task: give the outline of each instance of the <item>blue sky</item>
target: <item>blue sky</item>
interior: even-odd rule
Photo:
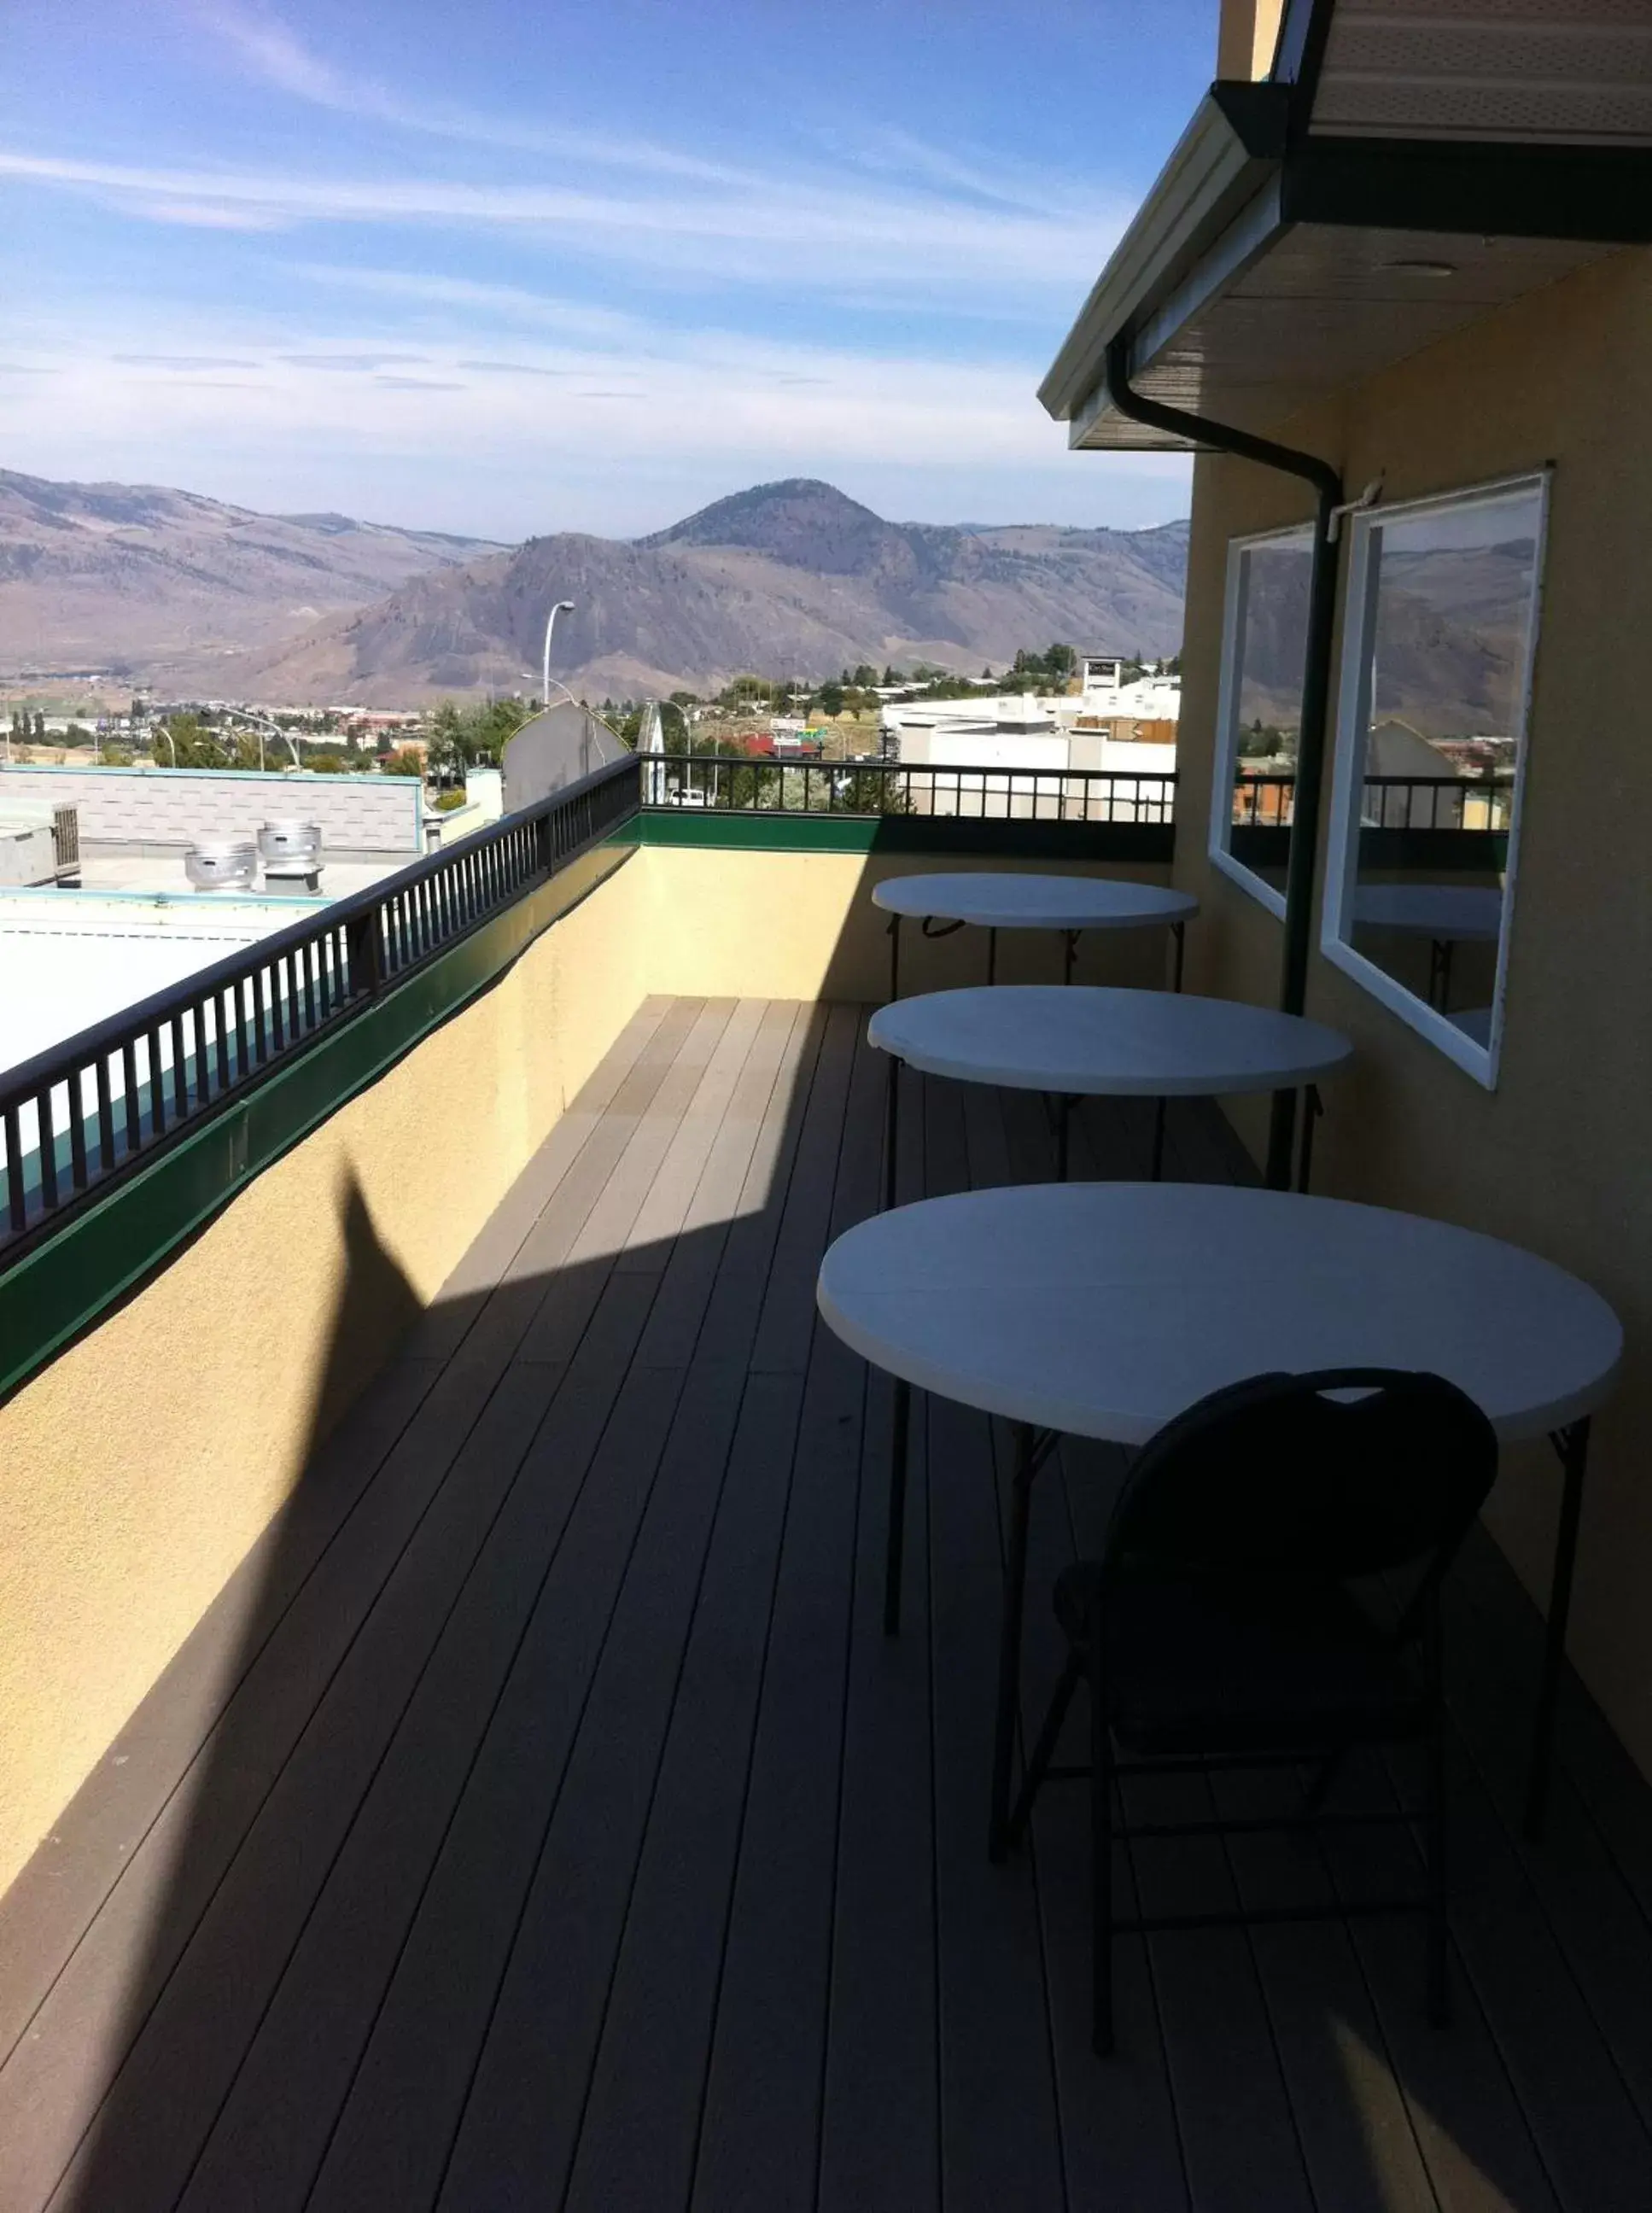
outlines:
[[[630,535],[764,478],[818,474],[899,519],[1152,523],[1186,510],[1186,464],[1168,457],[1070,455],[1033,391],[1088,287],[1212,73],[1216,0],[1039,0],[1039,5],[823,0],[6,0],[0,40],[8,119],[0,130],[0,465],[51,476],[164,482],[265,509],[320,509],[507,539],[565,527]]]

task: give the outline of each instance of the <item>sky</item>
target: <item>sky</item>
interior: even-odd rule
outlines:
[[[1212,76],[1217,0],[4,0],[0,8],[0,466],[48,477],[166,484],[274,512],[329,511],[510,541],[558,529],[639,534],[753,482],[820,476],[895,520],[1148,526],[1187,511],[1187,463],[1173,456],[1072,454],[1034,391],[1097,274]]]

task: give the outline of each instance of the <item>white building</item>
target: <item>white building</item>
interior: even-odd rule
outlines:
[[[1087,691],[1061,698],[1008,694],[979,700],[917,700],[886,704],[880,716],[884,755],[910,768],[936,771],[911,779],[910,795],[916,811],[977,815],[1059,813],[1071,819],[1136,820],[1139,805],[1148,819],[1158,820],[1168,788],[1136,781],[1173,775],[1177,759],[1173,728],[1180,708],[1176,680],[1148,679],[1121,685],[1116,658]],[[994,778],[993,770],[1039,772]],[[1112,784],[1094,781],[1105,773]]]

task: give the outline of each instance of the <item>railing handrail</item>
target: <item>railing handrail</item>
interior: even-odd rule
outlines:
[[[1445,774],[1423,776],[1396,774],[1366,774],[1362,780],[1367,785],[1481,789],[1504,783],[1513,785],[1515,771],[1467,775]],[[1295,771],[1249,771],[1241,767],[1235,770],[1236,783],[1294,783],[1296,780]]]
[[[976,762],[911,762],[878,759],[837,759],[814,755],[796,758],[785,754],[653,753],[637,757],[646,765],[709,765],[782,770],[831,771],[872,776],[930,773],[1052,777],[1086,780],[1177,781],[1178,771],[1114,767],[1086,768],[1049,765],[985,764]]]
[[[348,896],[327,902],[320,913],[301,918],[88,1027],[0,1075],[0,1115],[48,1084],[62,1084],[76,1066],[123,1045],[128,1038],[162,1026],[198,1001],[244,982],[250,974],[380,909],[387,898],[405,893],[450,865],[457,856],[499,844],[509,831],[537,820],[638,765],[637,756],[625,761],[611,762],[533,806],[502,818],[445,850],[438,849]],[[474,922],[442,939],[443,950],[477,925]]]

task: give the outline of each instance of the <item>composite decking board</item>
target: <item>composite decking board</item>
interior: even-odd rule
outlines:
[[[677,1366],[698,1354],[710,1356],[717,1350],[714,1334],[702,1342],[703,1328],[733,1223],[743,1212],[761,1212],[767,1192],[779,1180],[778,1161],[794,1104],[818,1046],[818,1029],[802,1007],[789,1002],[765,1005],[745,1064],[666,1264],[660,1292],[637,1355],[639,1365]],[[740,1357],[738,1332],[724,1339],[722,1357]]]
[[[885,1515],[891,1393],[886,1378],[869,1376],[865,1411],[866,1458],[854,1564],[821,2116],[818,2200],[821,2213],[937,2213],[941,2204],[925,1477],[922,1420],[914,1423],[909,1467],[902,1629],[897,1640],[882,1632]]]
[[[657,997],[643,1002],[500,1202],[449,1275],[415,1333],[414,1344],[442,1357],[450,1354],[468,1326],[474,1304],[491,1292],[506,1275],[532,1223],[544,1210],[559,1182],[610,1109],[621,1083],[660,1028],[672,1002]]]
[[[831,1035],[826,1009],[806,1008],[787,1041],[771,1095],[771,1111],[765,1115],[705,1295],[696,1346],[706,1356],[722,1357],[735,1352],[747,1361],[769,1289],[771,1272],[814,1087],[822,1069],[830,1065],[826,1054]],[[646,1348],[651,1356],[659,1356],[659,1340]]]
[[[1548,2213],[1559,2204],[1473,1987],[1453,1945],[1450,2027],[1442,2031],[1428,2021],[1424,2003],[1423,1950],[1419,1935],[1384,1919],[1354,1917],[1347,1924],[1374,2003],[1389,2058],[1441,2206],[1456,2213]],[[1321,1836],[1320,1855],[1343,1904],[1416,1886],[1423,1866],[1415,1841],[1401,1826],[1331,1828]],[[1341,1811],[1392,1809],[1400,1803],[1388,1766],[1373,1753],[1352,1758],[1335,1786],[1333,1803]]]
[[[1652,1792],[1574,1670],[1563,1674],[1555,1744],[1557,1787],[1573,1793],[1643,1915],[1652,1921]],[[1513,1570],[1483,1527],[1472,1531],[1454,1571],[1452,1596],[1461,1613],[1461,1635],[1478,1639],[1503,1661],[1501,1675],[1516,1702],[1515,1726],[1520,1726],[1521,1704],[1527,1724],[1540,1663],[1543,1626]],[[1589,1507],[1585,1498],[1584,1542],[1588,1545]]]
[[[528,1497],[519,1516],[502,1516],[488,1555],[482,1556],[320,1894],[181,2204],[199,2213],[243,2204],[299,2206],[315,2175],[383,1996],[440,1860],[460,1865],[474,1896],[479,1889],[509,1936],[512,1890],[526,1881],[544,1793],[555,1789],[642,1508],[656,1471],[675,1397],[663,1377],[655,1391],[617,1395],[571,1510],[538,1516]],[[375,2203],[405,2203],[380,2185]]]
[[[865,1449],[844,1725],[833,1936],[820,2126],[820,2202],[823,2213],[917,2213],[941,2204],[940,2100],[926,1448],[924,1394],[912,1393],[902,1631],[896,1640],[882,1633],[884,1558],[893,1391],[888,1377],[869,1371],[864,1427]],[[903,1090],[895,1184],[897,1204],[924,1195],[924,1127],[914,1083]],[[882,1125],[890,1066],[883,1066],[874,1094]],[[887,1131],[879,1127],[880,1174]]]
[[[283,1516],[258,1539],[0,1901],[0,2068],[9,2058],[217,1720],[228,1681],[246,1670],[249,1631],[277,1620],[306,1573],[305,1555],[317,1556],[442,1375],[439,1363],[398,1360],[329,1439]]]
[[[812,2207],[815,2199],[847,1665],[863,1441],[866,1369],[810,1314],[804,1397],[707,2082],[692,2202],[715,2213]],[[798,1207],[776,1259],[783,1304],[765,1304],[753,1366],[777,1368],[796,1331],[796,1293],[814,1302],[812,1251],[873,1210],[879,1192],[878,1076],[856,1009],[844,1009],[854,1056],[844,1093],[827,1092],[822,1122],[843,1097],[832,1188],[816,1196],[814,1221]]]
[[[1542,1844],[1530,1846],[1520,1834],[1530,1747],[1530,1693],[1522,1676],[1498,1668],[1485,1651],[1483,1619],[1460,1588],[1448,1594],[1448,1695],[1453,1720],[1643,2125],[1652,2119],[1652,1930],[1613,1854],[1580,1799],[1564,1760],[1555,1763]]]
[[[827,1242],[849,1100],[850,1079],[864,1022],[859,1008],[840,1004],[831,1009],[792,1174],[792,1185],[751,1354],[753,1371],[802,1373],[807,1364],[815,1323],[815,1281],[820,1255]]]
[[[778,1378],[758,1367],[753,1353],[746,1407],[767,1412],[771,1442],[765,1497],[734,1489],[733,1465],[724,1501],[743,1509],[765,1564],[760,1589],[741,1593],[732,1610],[744,1673],[735,1713],[719,1718],[700,1754],[714,1779],[695,1809],[699,1829],[694,1904],[667,1908],[682,1870],[655,1850],[659,1814],[651,1821],[631,1903],[570,2186],[570,2205],[686,2201],[700,2137],[708,2062],[722,1988],[738,1850],[750,1794],[758,1713],[766,1674],[783,1537],[793,1501],[803,1376],[787,1370],[788,1395],[777,1400],[765,1387]],[[760,1300],[749,1308],[759,1332],[776,1300],[789,1307],[799,1286],[812,1290],[820,1241],[800,1239],[796,1224],[829,1220],[857,1026],[850,1009],[832,1009],[790,1154],[784,1201]],[[694,1642],[704,1626],[714,1653],[719,1634],[716,1577],[709,1567],[660,1775],[661,1801],[686,1787],[690,1754],[708,1718],[688,1697]],[[673,2018],[661,2020],[656,1980],[659,1955],[676,1946],[684,1975]],[[679,1926],[686,1911],[698,1926]]]
[[[607,2213],[617,2205],[685,2206],[689,2198],[724,1934],[802,1390],[796,1375],[755,1375],[747,1385],[669,1726],[652,1808],[595,2047],[564,2204],[579,2213]],[[472,2178],[489,2173],[500,2149],[463,2131],[441,2204],[453,2212],[486,2201]]]
[[[1475,1989],[1554,2188],[1563,2203],[1582,2213],[1587,2209],[1652,2199],[1652,2146],[1589,2008],[1568,1967],[1543,1909],[1460,1744],[1453,1738],[1448,1747],[1454,1899],[1451,1923],[1465,1972]]]
[[[575,2121],[581,2068],[594,2033],[626,1890],[625,1806],[646,1795],[654,1765],[649,1747],[650,1697],[668,1702],[698,1571],[745,1376],[740,1363],[692,1366],[595,1671],[564,1779],[548,1806],[519,1808],[519,1838],[499,1817],[497,1790],[539,1791],[547,1763],[543,1751],[515,1746],[492,1799],[478,1793],[479,1836],[456,1830],[411,1933],[323,2173],[315,2204],[427,2204],[434,2195],[466,2099],[525,2099],[524,2129]],[[678,1377],[633,1363],[631,1378],[639,1397],[674,1398]],[[472,2075],[485,2033],[507,2064]],[[489,2142],[512,2142],[503,2124],[485,2132]],[[505,1853],[526,1854],[525,1866],[503,1866]],[[614,1924],[605,1939],[604,1908]]]
[[[765,1013],[763,1002],[747,1000],[735,1004],[704,1076],[691,1100],[641,1206],[621,1243],[616,1265],[658,1267],[658,1252],[669,1249],[683,1228],[721,1130],[725,1126]]]
[[[645,1826],[664,1734],[746,1380],[742,1369],[726,1363],[692,1369],[548,1826],[527,1839],[539,1847],[504,1964],[475,1938],[490,1917],[475,1867],[454,1879],[476,1895],[430,1902],[415,1931],[333,2146],[314,2204],[414,2206],[431,2204],[462,2119],[454,2203],[554,2203],[577,2130],[586,2079]]]
[[[1315,2201],[1344,2213],[1427,2213],[1438,2204],[1404,2097],[1399,2090],[1363,1972],[1322,1862],[1314,1846],[1277,1832],[1233,1836],[1227,1854],[1241,1904],[1253,1911],[1312,1905],[1326,1910],[1326,1921],[1255,1928],[1251,1943]],[[1210,1792],[1216,1811],[1228,1818],[1260,1818],[1293,1810],[1299,1780],[1270,1777],[1216,1776]]]
[[[1017,2204],[1060,2208],[1065,2203],[1033,1854],[995,1868],[985,1855],[996,1671],[996,1628],[1002,1579],[1002,1549],[991,1433],[978,1417],[946,1401],[926,1398],[936,1852],[939,1938],[942,2192],[944,2204],[960,2213]],[[960,1085],[924,1082],[923,1098],[926,1186],[932,1194],[968,1188],[969,1168]]]
[[[550,1527],[538,1526],[552,1485],[536,1484],[532,1464],[478,1564],[315,1910],[184,2202],[208,2207],[232,2204],[238,2174],[259,2175],[259,2204],[297,2204],[314,2173],[390,1973],[460,1798],[483,1807],[466,1832],[472,1861],[497,1842],[531,1850],[531,1808],[509,1802],[558,1771],[554,1746],[538,1740],[524,1751],[523,1733],[563,1727],[579,1679],[581,1618],[606,1625],[602,1594],[618,1579],[635,1527],[634,1494],[652,1480],[675,1392],[620,1394],[640,1329],[649,1279],[637,1279],[636,1324],[617,1351],[607,1391],[608,1424],[565,1519],[552,1510]],[[729,1009],[707,1007],[687,1035],[570,1253],[589,1300],[613,1235],[631,1219],[715,1056]],[[523,1683],[528,1684],[527,1719],[511,1710]],[[509,1896],[509,1876],[496,1868],[495,1898]],[[540,1440],[529,1462],[549,1459],[554,1441]],[[327,2039],[316,2039],[309,2024],[326,2021]],[[581,1241],[595,1251],[580,1269]]]

